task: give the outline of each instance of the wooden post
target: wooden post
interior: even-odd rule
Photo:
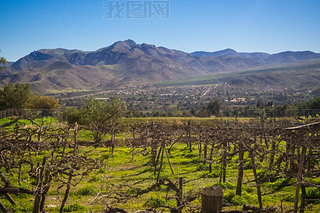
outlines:
[[[210,186],[212,187],[207,187],[201,190],[202,206],[202,213],[216,213],[222,211],[223,203],[223,191],[221,187],[217,186]]]
[[[163,152],[164,150],[167,158],[167,160],[169,165],[173,176],[174,174],[174,172],[170,161],[167,149],[165,145],[165,143],[163,144],[164,148],[163,146]]]
[[[226,161],[227,153],[227,142],[225,141],[223,141],[223,153],[221,157],[221,161],[220,176],[219,182],[221,183],[221,182],[225,183],[226,181],[226,175],[227,159]]]
[[[212,166],[213,154],[214,144],[212,144],[210,152],[210,160],[209,169],[209,173],[213,172],[212,171]]]
[[[239,157],[238,162],[239,160],[238,169],[238,177],[237,182],[236,195],[237,195],[241,196],[242,184],[243,178],[244,162],[244,148],[242,142],[243,141],[239,141]]]
[[[302,174],[303,165],[304,161],[304,157],[306,153],[306,149],[305,145],[302,145],[302,150],[300,156],[298,172],[298,174],[296,186],[295,202],[294,205],[294,213],[297,213],[298,209],[299,195],[300,187],[302,183],[303,179]]]

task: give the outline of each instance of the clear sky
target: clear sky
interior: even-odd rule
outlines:
[[[4,57],[9,61],[15,61],[35,50],[50,48],[56,48],[77,49],[89,51],[108,46],[117,41],[121,40],[132,39],[138,43],[147,43],[188,52],[198,51],[196,50],[214,51],[231,48],[241,52],[262,52],[275,53],[288,50],[296,51],[309,50],[320,53],[320,0],[170,0],[163,0],[159,5],[154,1],[120,1],[96,0],[0,0],[0,18],[1,22],[0,41],[0,56]],[[132,18],[133,15],[142,15],[141,11],[150,12],[148,7],[136,7],[142,4],[151,6],[153,13],[157,7],[159,13],[148,14],[146,18]],[[119,14],[123,18],[117,18],[116,10],[111,11],[111,3],[114,7],[117,3],[122,6],[114,9],[122,9]]]

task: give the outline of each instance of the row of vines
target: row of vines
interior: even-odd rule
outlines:
[[[268,206],[263,201],[263,197],[281,189],[289,183],[295,183],[295,192],[292,198],[292,208],[287,211],[304,212],[310,204],[316,204],[320,201],[319,182],[320,171],[319,164],[320,123],[314,121],[307,124],[296,124],[291,121],[271,119],[241,120],[230,120],[216,119],[203,122],[197,121],[162,121],[136,122],[132,120],[115,124],[110,124],[110,139],[97,142],[91,141],[83,141],[78,135],[79,131],[88,127],[60,122],[53,122],[52,118],[40,119],[30,116],[23,116],[30,124],[22,124],[17,118],[1,126],[0,137],[0,195],[14,205],[19,205],[10,195],[14,194],[18,197],[27,194],[32,195],[32,212],[45,212],[47,198],[53,185],[58,185],[58,189],[63,189],[63,198],[60,204],[59,211],[64,213],[70,192],[76,185],[83,182],[92,172],[106,167],[110,158],[93,158],[80,149],[85,146],[110,147],[110,156],[120,147],[126,147],[135,155],[144,155],[147,160],[146,164],[154,178],[153,183],[142,187],[136,188],[133,193],[116,193],[116,200],[107,194],[97,193],[97,197],[102,196],[106,202],[105,212],[127,212],[123,209],[115,208],[118,202],[131,202],[129,200],[154,191],[159,187],[166,187],[172,197],[167,199],[176,199],[175,205],[168,206],[164,204],[150,208],[156,210],[159,206],[171,212],[194,212],[201,211],[201,207],[191,202],[200,197],[200,189],[191,194],[184,194],[183,190],[184,186],[189,179],[178,175],[172,161],[171,154],[177,144],[185,144],[185,149],[192,154],[196,152],[198,161],[209,176],[218,165],[219,169],[217,185],[224,186],[232,176],[227,172],[231,161],[237,160],[237,172],[231,175],[236,176],[236,184],[234,196],[241,197],[243,193],[244,177],[245,172],[249,170],[253,173],[253,178],[249,181],[255,184],[255,189],[252,193],[257,195],[257,206],[242,206],[253,212],[270,212],[283,211],[277,207]],[[10,210],[0,201],[0,209],[6,213]],[[163,164],[169,165],[170,174],[164,174]],[[231,206],[230,197],[224,196],[225,206]],[[265,182],[272,186],[272,190],[264,191]],[[124,139],[116,139],[119,134],[125,135]],[[188,167],[188,162],[182,166]]]

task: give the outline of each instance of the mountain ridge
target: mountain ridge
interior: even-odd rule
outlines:
[[[24,83],[30,83],[33,89],[37,90],[41,90],[49,87],[54,90],[71,89],[92,89],[112,87],[145,85],[161,81],[168,81],[191,78],[206,75],[230,72],[228,73],[238,72],[257,67],[296,62],[320,58],[320,54],[309,51],[289,51],[273,54],[260,52],[246,53],[238,52],[230,48],[214,52],[197,51],[192,53],[188,53],[178,50],[166,48],[144,43],[138,44],[134,41],[129,39],[124,41],[118,41],[107,47],[100,48],[94,51],[86,51],[75,49],[70,50],[62,48],[50,49],[42,49],[33,52],[21,58],[9,66],[5,67],[5,71],[0,74],[0,85],[12,82],[21,81]]]

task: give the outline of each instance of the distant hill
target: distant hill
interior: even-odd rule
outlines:
[[[309,93],[318,96],[320,93],[320,59],[309,60],[299,61],[292,63],[281,64],[249,69],[250,70],[233,73],[214,74],[209,76],[205,76],[187,79],[186,80],[162,82],[157,85],[169,86],[186,85],[200,85],[217,84],[217,83],[230,85],[252,90],[282,90],[292,89],[298,92]]]
[[[258,53],[243,53],[230,49],[223,50],[215,52],[207,52],[201,51],[190,53],[156,46],[149,44],[138,44],[131,40],[119,41],[107,47],[101,48],[95,51],[68,50],[60,48],[54,49],[42,49],[31,53],[5,68],[5,71],[0,73],[0,86],[7,83],[20,81],[26,83],[30,83],[33,89],[37,91],[58,90],[66,90],[71,89],[81,90],[100,89],[114,87],[133,86],[149,84],[161,81],[173,81],[197,77],[219,73],[236,73],[250,69],[266,66],[293,63],[313,59],[320,59],[320,54],[308,51],[296,52],[284,52],[276,54]]]

